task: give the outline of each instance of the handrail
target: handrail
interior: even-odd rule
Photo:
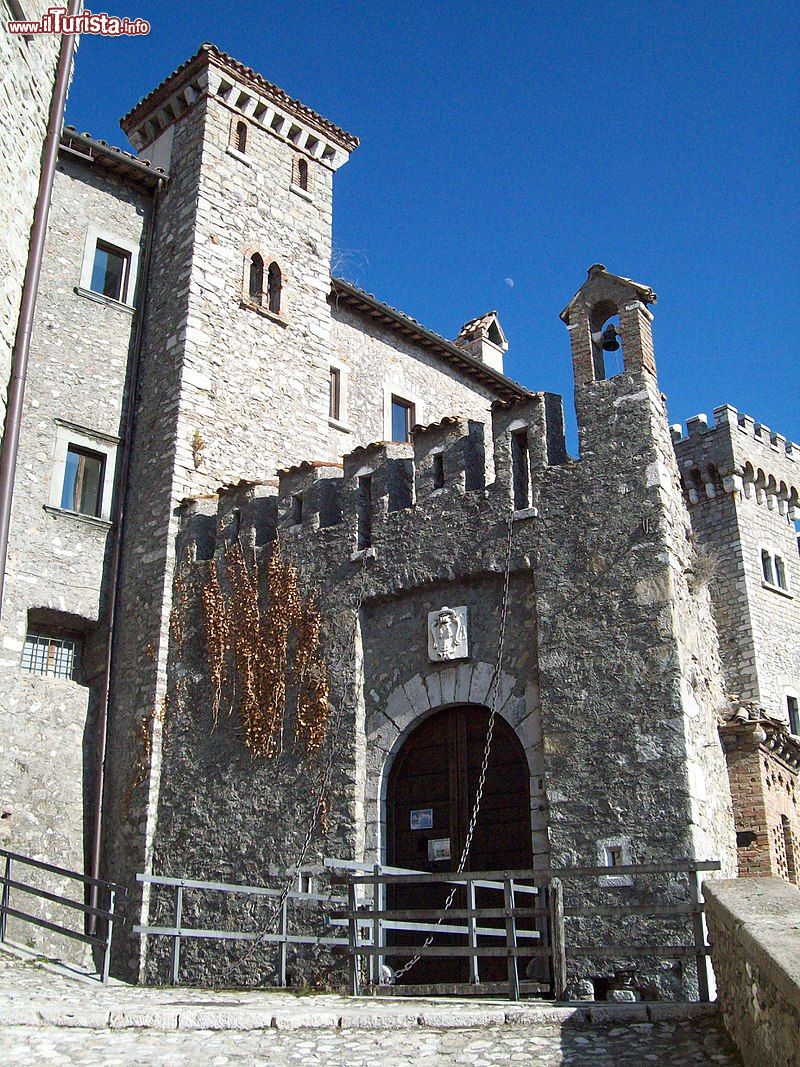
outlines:
[[[91,877],[81,873],[4,849],[0,849],[0,858],[6,860],[0,882],[2,893],[0,900],[0,943],[7,940],[8,917],[16,919],[101,950],[102,956],[101,979],[105,985],[109,980],[111,947],[115,918],[115,906],[117,893],[126,891],[116,883]],[[74,929],[64,924],[46,919],[11,905],[11,890],[36,897],[44,901],[78,911],[85,917],[105,919],[105,931],[103,935],[96,934],[93,926],[91,933]],[[107,908],[98,907],[20,880],[21,875],[13,876],[19,866],[40,870],[108,893],[109,903]]]

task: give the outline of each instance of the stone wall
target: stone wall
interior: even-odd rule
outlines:
[[[718,881],[704,885],[713,966],[717,981],[718,996],[725,1026],[738,1048],[746,1067],[796,1067],[800,1062],[800,1044],[797,1039],[800,1015],[800,891],[777,878],[741,878],[734,881]]]
[[[0,796],[6,847],[74,870],[83,870],[88,843],[96,757],[95,717],[104,663],[103,605],[112,526],[111,516],[96,519],[60,509],[61,470],[56,461],[57,442],[66,439],[115,448],[124,432],[127,380],[135,314],[132,307],[80,290],[87,235],[90,225],[136,246],[142,245],[150,196],[103,169],[63,151],[57,168],[29,364],[9,546],[0,661],[0,700],[4,716],[4,743],[0,766]],[[39,615],[29,628],[45,632],[58,626],[83,635],[82,662],[77,680],[34,675],[21,671],[20,662],[31,610]],[[111,461],[104,472],[107,484],[115,478]],[[77,943],[69,942],[58,950],[71,953]],[[48,937],[37,932],[37,944]]]
[[[4,73],[0,85],[0,187],[4,190],[0,210],[0,426],[4,425],[12,351],[18,318],[30,237],[41,169],[41,160],[61,37],[49,34],[32,36],[28,39],[8,34],[4,25],[0,38],[0,64]],[[26,18],[35,19],[51,6],[47,0],[33,0],[25,5]],[[2,20],[13,17],[7,4],[2,4]]]

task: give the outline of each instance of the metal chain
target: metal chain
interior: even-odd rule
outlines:
[[[249,962],[258,946],[263,942],[264,938],[276,930],[282,910],[302,866],[314,835],[330,781],[337,749],[336,741],[346,704],[346,696],[351,690],[355,692],[358,629],[365,589],[368,552],[364,551],[363,556],[347,659],[348,667],[342,684],[342,697],[335,712],[329,734],[330,744],[314,806],[296,862],[265,924],[244,955],[235,961],[222,975],[220,980],[224,981],[235,969]]]
[[[476,795],[466,836],[456,873],[463,873],[470,853],[482,801],[492,744],[497,711],[497,696],[502,670],[508,609],[513,529],[513,512],[508,517],[503,595],[496,661],[487,696],[491,693],[490,711],[484,748]],[[439,926],[443,921],[446,913],[452,905],[460,885],[453,885],[445,902],[443,911],[434,925]],[[416,955],[401,968],[394,973],[393,982],[402,977],[421,959],[421,955]],[[423,944],[423,948],[429,948],[436,934],[430,934]],[[373,902],[373,906],[377,907],[377,902]]]

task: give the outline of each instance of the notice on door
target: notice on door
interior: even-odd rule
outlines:
[[[447,860],[451,859],[450,838],[443,839],[430,839],[428,842],[428,857],[429,861]]]
[[[433,809],[421,809],[411,810],[410,815],[410,830],[421,830],[433,828]]]

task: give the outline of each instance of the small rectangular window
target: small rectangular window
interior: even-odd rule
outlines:
[[[410,402],[392,395],[391,406],[391,421],[392,441],[399,442],[408,442],[411,438],[411,429],[415,422],[414,405]]]
[[[363,476],[358,479],[357,520],[357,546],[359,550],[369,548],[372,543],[372,481],[371,476]]]
[[[292,497],[292,507],[291,516],[293,525],[301,525],[303,518],[303,498],[302,493],[295,493]]]
[[[516,511],[524,510],[530,507],[530,468],[527,435],[527,431],[523,430],[512,434],[511,441],[514,507]]]
[[[60,507],[66,510],[97,517],[101,514],[106,456],[69,444],[67,451]]]
[[[21,662],[22,670],[32,674],[70,679],[75,679],[79,665],[80,639],[73,636],[58,636],[32,632],[28,632],[25,639]]]
[[[778,556],[775,556],[774,561],[775,569],[776,583],[782,590],[787,590],[787,585],[785,564],[782,558]]]
[[[126,301],[130,254],[98,240],[96,246],[92,270],[90,287],[92,291],[121,302]]]
[[[334,367],[330,367],[329,406],[329,417],[334,420],[341,421],[341,372],[339,368]]]
[[[433,489],[439,489],[443,488],[445,484],[444,463],[444,458],[443,453],[439,452],[432,455]]]
[[[787,707],[788,711],[790,732],[795,735],[800,736],[800,707],[797,697],[789,695],[787,698]]]
[[[615,847],[607,847],[606,851],[607,865],[611,867],[618,867],[624,865],[623,851],[621,847]]]
[[[770,554],[767,550],[762,550],[761,556],[763,580],[769,584],[774,585],[775,583],[775,577],[772,558]]]

